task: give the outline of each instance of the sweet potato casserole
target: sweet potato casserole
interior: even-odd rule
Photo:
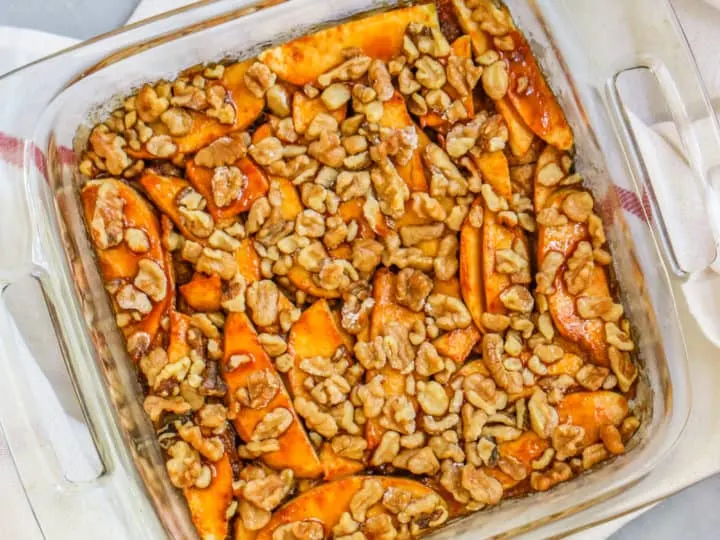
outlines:
[[[504,6],[492,0],[440,0],[357,19],[265,51],[251,60],[191,67],[174,80],[145,85],[91,131],[80,167],[85,218],[105,285],[146,395],[144,408],[156,428],[170,481],[183,491],[199,535],[205,539],[404,538],[423,535],[460,516],[497,505],[502,499],[550,489],[624,450],[639,424],[629,407],[637,376],[630,326],[611,286],[605,230],[573,161],[573,135],[526,42]]]

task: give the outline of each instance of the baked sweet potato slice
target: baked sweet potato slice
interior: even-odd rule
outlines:
[[[462,295],[464,301],[470,312],[476,327],[482,331],[483,327],[481,321],[485,306],[484,291],[482,277],[482,231],[474,226],[466,219],[461,229],[460,236],[460,251],[459,272]],[[477,197],[472,206],[478,206],[483,204],[482,197]]]
[[[344,61],[343,49],[358,48],[365,54],[373,58],[388,60],[400,53],[402,49],[403,38],[407,25],[412,22],[438,27],[438,23],[434,3],[421,5],[380,13],[322,30],[314,34],[299,38],[283,45],[264,51],[258,58],[282,79],[299,86],[312,82],[321,75]]]
[[[402,128],[413,126],[418,136],[418,145],[410,161],[406,164],[397,166],[398,173],[403,179],[411,192],[428,190],[428,185],[422,161],[422,153],[430,141],[426,134],[415,125],[409,113],[403,96],[396,91],[391,99],[383,103],[383,115],[380,120],[379,124],[383,127],[394,128]]]
[[[305,133],[316,115],[320,113],[325,113],[329,114],[336,119],[339,125],[346,117],[347,113],[347,104],[333,111],[330,111],[320,97],[310,98],[306,96],[303,92],[298,91],[293,94],[292,103],[292,114],[293,124],[296,132],[301,135]]]
[[[336,480],[344,477],[351,476],[360,472],[365,469],[365,465],[361,461],[345,458],[335,453],[330,444],[324,443],[320,451],[319,456],[325,470],[324,476],[324,480],[329,481]]]
[[[498,112],[504,119],[508,129],[508,140],[512,154],[518,157],[525,155],[530,148],[535,137],[532,131],[527,125],[510,101],[507,96],[499,100],[495,101],[496,108]]]
[[[626,398],[617,392],[605,391],[597,391],[593,392],[579,392],[570,394],[564,397],[557,406],[560,424],[570,424],[583,427],[585,431],[583,446],[588,446],[598,441],[600,437],[599,431],[602,426],[607,425],[618,426],[628,414],[628,403]]]
[[[533,471],[532,462],[540,457],[550,445],[549,441],[540,437],[533,431],[526,431],[515,440],[502,443],[498,445],[498,452],[501,458],[508,458],[523,467],[527,476]],[[498,468],[486,468],[485,472],[496,479],[503,485],[503,489],[508,490],[518,485],[521,481],[515,479]]]
[[[282,220],[293,220],[305,209],[296,188],[289,179],[281,177],[270,177],[271,190],[278,190],[282,198],[282,205],[280,211]]]
[[[469,35],[463,35],[451,43],[452,55],[465,58],[472,58],[472,42]],[[452,85],[446,83],[442,89],[453,99],[461,99],[467,113],[468,120],[474,116],[474,100],[472,90],[468,95],[463,98]],[[442,128],[441,131],[445,132],[448,124],[446,120],[439,114],[433,111],[431,111],[419,118],[419,122],[422,127]]]
[[[485,310],[490,313],[503,314],[508,311],[500,300],[500,294],[512,285],[511,275],[501,273],[496,270],[496,255],[499,250],[512,249],[515,241],[525,242],[527,250],[527,239],[521,229],[508,227],[499,223],[495,213],[486,210],[484,217],[484,221],[482,229],[482,270],[485,305]]]
[[[182,233],[186,237],[196,241],[202,241],[189,231],[180,215],[177,197],[186,189],[191,187],[190,182],[178,177],[160,175],[151,170],[143,174],[139,181],[150,199],[163,213],[169,217]]]
[[[308,392],[303,383],[308,376],[300,366],[303,360],[315,357],[332,357],[340,346],[345,345],[345,339],[339,328],[326,300],[320,299],[302,313],[299,319],[292,325],[288,337],[288,352],[293,360],[293,366],[288,375],[291,393],[295,398],[300,396],[308,397]]]
[[[339,298],[341,295],[340,291],[336,290],[328,290],[316,285],[312,278],[312,274],[304,268],[298,265],[294,265],[288,272],[287,277],[294,286],[310,295],[320,298],[326,298],[330,299],[335,298]]]
[[[232,487],[233,479],[232,467],[227,451],[221,459],[211,464],[213,472],[213,477],[208,487],[202,489],[195,487],[185,488],[184,493],[191,515],[192,520],[201,539],[206,540],[221,540],[226,538],[229,528],[228,518],[226,514],[233,497],[233,491]]]
[[[456,364],[461,365],[470,353],[475,344],[479,341],[481,335],[475,325],[471,325],[465,328],[456,329],[446,333],[432,341],[432,343],[440,354],[453,360]],[[433,294],[442,294],[460,299],[462,299],[460,283],[456,277],[448,280],[436,280],[433,286]]]
[[[293,522],[308,520],[322,524],[325,539],[331,537],[331,531],[338,523],[344,512],[351,512],[350,504],[354,496],[362,489],[365,482],[380,482],[384,493],[390,490],[402,490],[410,493],[413,500],[422,498],[435,493],[432,489],[418,482],[409,479],[385,476],[354,476],[324,484],[308,490],[275,511],[271,520],[258,534],[257,540],[271,540],[276,529],[281,526]],[[381,511],[386,512],[382,506],[382,501],[368,508],[367,515],[373,515]],[[446,503],[438,496],[438,505],[447,510]],[[395,528],[399,524],[395,522]]]
[[[243,174],[248,182],[238,197],[227,206],[221,207],[217,206],[213,193],[212,181],[214,173],[213,169],[197,165],[193,160],[188,161],[186,168],[186,174],[189,181],[195,188],[207,200],[207,209],[214,219],[219,219],[232,217],[249,210],[253,202],[267,193],[269,185],[264,172],[248,157],[239,160],[234,164]]]
[[[338,214],[346,224],[353,220],[357,221],[358,227],[358,237],[367,239],[373,238],[377,235],[382,237],[386,236],[389,232],[385,217],[382,213],[379,213],[375,229],[372,228],[365,216],[363,208],[366,200],[364,197],[350,199],[350,200],[340,203],[338,209]]]
[[[167,264],[167,255],[161,244],[160,227],[157,217],[148,202],[133,188],[121,181],[113,179],[91,180],[82,189],[81,198],[86,221],[92,242],[96,250],[100,272],[104,283],[118,281],[124,284],[131,284],[137,276],[141,259],[148,259],[159,265],[165,274],[167,283],[165,296],[161,301],[150,300],[152,309],[138,321],[132,321],[121,329],[126,339],[138,332],[144,332],[148,334],[152,343],[158,331],[161,320],[174,298],[175,291],[171,273]],[[124,238],[118,243],[105,248],[103,238],[106,235],[103,218],[107,211],[98,206],[111,199],[122,205],[121,209]],[[143,232],[148,241],[148,250],[141,253],[132,252],[125,238],[129,229],[136,229]]]
[[[221,279],[218,275],[206,276],[202,274],[195,274],[191,281],[179,287],[179,291],[187,304],[196,311],[207,312],[214,312],[220,310],[222,287]]]
[[[558,270],[553,283],[554,292],[547,295],[549,309],[559,333],[570,341],[579,345],[590,354],[593,363],[603,366],[609,366],[608,353],[603,321],[599,319],[584,319],[578,314],[576,304],[577,297],[569,293],[563,276],[566,268],[564,263]],[[539,225],[538,230],[538,260],[539,266],[550,251],[560,252],[567,260],[581,240],[590,240],[587,224],[570,222],[565,225],[554,227]],[[579,296],[589,296],[599,298],[610,297],[609,283],[607,273],[603,267],[596,264],[587,287]],[[550,194],[545,200],[545,207],[559,207],[571,189],[562,189]]]
[[[193,124],[189,133],[175,139],[179,153],[193,153],[218,138],[228,133],[245,129],[255,121],[261,113],[265,105],[264,100],[256,97],[247,89],[244,79],[245,74],[250,66],[254,63],[254,58],[229,65],[225,68],[222,78],[216,83],[225,87],[236,112],[235,122],[230,125],[222,124],[215,119],[200,113],[193,113]]]
[[[523,35],[518,30],[514,30],[509,33],[513,40],[516,48],[512,51],[498,51],[503,59],[507,62],[509,75],[509,83],[507,97],[526,124],[536,135],[554,147],[564,150],[570,150],[574,144],[572,131],[568,124],[563,111],[549,87]],[[523,88],[517,81],[523,77],[527,82],[527,86]]]
[[[423,312],[417,313],[395,303],[395,288],[396,276],[387,269],[381,268],[375,273],[373,284],[373,297],[375,301],[371,317],[370,332],[370,341],[379,336],[384,336],[387,325],[391,323],[396,323],[410,329],[416,321],[424,321]],[[381,370],[367,370],[365,377],[369,383],[378,373],[383,377],[382,386],[386,396],[396,396],[404,394],[406,377],[387,363]],[[366,429],[365,436],[368,443],[368,448],[372,449],[376,447],[386,430],[380,425],[377,418],[370,418],[366,423]]]
[[[190,325],[190,316],[173,310],[169,315],[170,325],[170,332],[167,352],[169,363],[174,363],[179,361],[190,354],[190,346],[188,342],[187,336]]]
[[[224,364],[224,378],[228,388],[228,396],[235,400],[238,390],[247,386],[250,375],[263,372],[280,386],[277,392],[264,406],[256,408],[243,406],[232,422],[239,436],[246,442],[251,441],[256,425],[270,412],[279,408],[284,408],[292,414],[292,420],[288,428],[278,438],[279,450],[262,454],[261,459],[269,466],[276,469],[291,468],[299,478],[314,478],[323,474],[323,468],[302,424],[295,412],[289,396],[270,359],[258,340],[257,334],[245,313],[235,312],[228,315],[225,325]],[[251,360],[231,370],[228,364],[233,355],[247,355]]]
[[[484,53],[490,48],[492,48],[492,43],[490,38],[485,32],[481,30],[479,25],[472,17],[472,9],[466,6],[466,0],[451,0],[454,8],[455,14],[462,30],[470,37],[473,48],[476,55],[480,55]]]
[[[235,252],[235,257],[238,267],[238,272],[245,280],[247,285],[252,283],[261,279],[260,264],[260,258],[254,246],[253,241],[249,238],[241,240],[240,245]]]
[[[509,201],[512,197],[512,187],[508,159],[502,151],[491,152],[476,154],[472,154],[472,159],[482,176],[484,182],[489,183],[497,195]]]

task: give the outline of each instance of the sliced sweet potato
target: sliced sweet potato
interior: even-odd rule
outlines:
[[[266,122],[256,128],[252,135],[252,139],[251,140],[252,144],[257,144],[264,139],[273,136],[273,130],[271,124],[268,122]]]
[[[246,442],[250,440],[257,424],[270,412],[278,408],[286,408],[292,415],[292,421],[287,430],[278,437],[279,450],[263,454],[261,459],[269,466],[276,469],[291,468],[299,478],[314,478],[323,474],[323,468],[302,424],[296,414],[287,392],[270,359],[258,340],[257,334],[245,313],[233,312],[228,315],[225,326],[225,339],[224,358],[225,368],[223,372],[229,395],[233,400],[238,389],[246,386],[249,376],[253,373],[264,371],[279,383],[280,389],[266,406],[258,408],[243,407],[233,421],[237,433]],[[240,365],[234,369],[228,368],[228,362],[233,355],[248,355],[252,361]]]
[[[354,219],[358,224],[358,236],[365,239],[374,238],[376,233],[370,225],[365,217],[363,209],[365,202],[365,198],[356,198],[340,203],[338,210],[338,214],[346,224]],[[383,214],[376,227],[380,236],[386,236],[389,231]]]
[[[308,392],[303,383],[308,376],[300,367],[301,362],[306,359],[316,357],[332,357],[338,348],[345,344],[344,337],[339,328],[326,300],[320,299],[304,311],[300,317],[291,327],[288,338],[288,351],[293,360],[293,366],[288,375],[291,390],[293,397],[308,397]]]
[[[506,313],[506,308],[500,300],[500,294],[511,285],[511,278],[508,274],[504,274],[496,271],[495,258],[498,251],[504,249],[512,249],[513,243],[517,240],[527,243],[527,239],[521,229],[508,227],[498,223],[496,214],[486,210],[484,216],[484,221],[482,229],[482,269],[485,305],[488,313]]]
[[[452,53],[455,56],[467,58],[472,58],[472,41],[469,35],[463,35],[455,40],[451,45]],[[472,90],[468,95],[463,98],[452,85],[446,83],[442,89],[452,98],[457,99],[461,98],[469,119],[474,116],[474,102]],[[419,118],[420,125],[423,127],[447,128],[447,121],[438,113],[431,111]]]
[[[575,375],[583,365],[583,361],[581,357],[575,354],[565,353],[560,360],[548,366],[548,375],[559,375],[566,374],[574,377]]]
[[[346,118],[347,112],[347,104],[333,111],[330,111],[320,97],[310,98],[306,96],[303,92],[298,91],[294,93],[292,100],[292,117],[295,130],[299,134],[304,134],[317,114],[322,113],[326,113],[332,116],[340,123]]]
[[[483,327],[481,321],[484,310],[484,292],[482,278],[482,230],[471,225],[467,218],[461,228],[460,237],[460,258],[459,271],[462,296],[477,328],[482,331]],[[483,205],[482,198],[478,196],[472,206]]]
[[[320,451],[319,456],[325,470],[324,476],[324,480],[329,481],[335,480],[356,474],[365,469],[365,465],[361,461],[345,458],[335,453],[330,444],[324,443]]]
[[[550,445],[548,440],[540,437],[533,431],[529,431],[524,433],[518,438],[512,441],[505,442],[498,445],[498,452],[501,457],[511,458],[524,467],[528,477],[533,470],[531,463],[542,456],[545,451]],[[484,471],[491,476],[495,477],[503,485],[503,489],[507,490],[518,485],[520,481],[516,480],[501,470],[496,468],[488,468]]]
[[[538,180],[538,175],[547,165],[554,164],[560,167],[560,158],[561,154],[554,146],[547,145],[538,158],[535,171],[533,186],[533,202],[536,213],[538,213],[544,209],[548,199],[557,189],[556,187],[550,187],[542,185]]]
[[[602,366],[609,367],[608,349],[604,327],[604,322],[600,319],[583,319],[577,312],[575,298],[568,291],[560,272],[555,281],[555,292],[548,296],[549,310],[560,334],[566,338],[580,345],[589,352],[593,363]],[[589,285],[581,295],[600,298],[610,296],[606,273],[602,267],[595,266]]]
[[[440,355],[450,358],[457,364],[462,364],[470,354],[476,343],[480,340],[481,334],[473,324],[466,328],[453,330],[439,337],[432,342]]]
[[[498,112],[504,119],[508,129],[508,140],[512,154],[519,157],[525,155],[530,148],[535,137],[533,133],[506,96],[499,100],[494,101]]]
[[[608,391],[596,391],[594,392],[579,392],[570,394],[564,397],[557,406],[560,424],[570,424],[583,427],[585,431],[583,446],[588,446],[598,441],[600,428],[605,425],[613,425],[618,426],[628,414],[628,406],[627,399],[619,393]]]
[[[569,293],[563,276],[567,266],[563,265],[557,272],[554,282],[554,292],[547,296],[550,313],[560,334],[572,342],[577,344],[590,353],[592,362],[602,366],[609,366],[608,354],[603,321],[599,319],[584,319],[577,313],[575,297]],[[570,256],[580,241],[590,240],[587,224],[570,222],[566,225],[556,227],[538,226],[538,260],[540,265],[550,251],[558,251],[566,258]],[[596,264],[588,286],[581,295],[601,298],[610,296],[608,277],[604,268]],[[545,201],[545,207],[559,207],[567,194],[573,190],[563,189],[550,194]]]
[[[186,237],[196,241],[201,241],[192,234],[185,225],[181,217],[176,199],[181,192],[191,186],[189,182],[179,177],[167,176],[159,175],[152,171],[148,171],[140,178],[139,182],[145,190],[148,196],[159,209],[172,220],[175,225],[182,233]]]
[[[418,137],[418,145],[409,162],[405,165],[397,166],[398,173],[404,180],[411,192],[428,190],[427,178],[426,178],[422,161],[422,154],[425,148],[430,141],[426,134],[415,125],[407,110],[403,96],[396,91],[391,99],[383,103],[383,115],[379,123],[382,127],[397,128],[402,128],[410,126],[414,126]]]
[[[233,479],[232,466],[227,451],[220,460],[212,463],[213,477],[209,486],[203,489],[193,487],[184,489],[184,495],[187,501],[193,523],[201,539],[206,540],[221,540],[226,538],[229,529],[228,518],[226,513],[233,497],[232,483]]]
[[[234,533],[233,540],[256,540],[258,532],[247,529],[244,525],[242,519],[239,518],[235,519]]]
[[[289,179],[281,177],[271,177],[271,189],[275,189],[279,190],[282,198],[282,205],[280,211],[281,218],[286,221],[293,220],[305,209],[296,188]]]
[[[287,277],[294,286],[310,295],[320,298],[339,298],[341,295],[340,291],[336,290],[327,290],[315,284],[312,278],[312,274],[304,268],[296,264],[288,272]]]
[[[460,299],[461,297],[461,288],[459,280],[454,277],[447,280],[437,280],[433,283],[433,287],[432,294],[442,294],[454,297]]]
[[[412,22],[438,27],[438,23],[434,3],[399,9],[374,15],[322,30],[314,34],[299,38],[283,45],[264,51],[258,58],[282,79],[299,86],[314,81],[320,75],[343,62],[343,50],[349,48],[357,48],[370,57],[388,60],[401,52],[403,39],[407,25]]]
[[[385,268],[376,271],[373,282],[373,297],[376,302],[371,315],[370,334],[370,339],[385,335],[386,326],[391,322],[398,323],[410,329],[416,321],[424,321],[423,312],[417,313],[395,303],[395,286],[396,276]],[[379,373],[383,378],[382,385],[386,396],[395,396],[403,394],[405,389],[405,376],[387,363],[381,370],[367,370],[365,379],[369,381]],[[380,426],[377,418],[371,418],[366,423],[366,431],[365,435],[370,449],[375,448],[386,430]]]
[[[483,177],[484,182],[490,184],[497,195],[510,201],[512,194],[512,188],[508,161],[505,155],[502,151],[498,151],[471,155],[473,161]]]
[[[169,314],[170,324],[170,333],[168,347],[167,351],[169,363],[174,363],[179,361],[189,355],[190,351],[190,346],[187,339],[187,334],[190,327],[190,317],[185,314],[173,311]]]
[[[214,201],[212,182],[214,171],[209,168],[196,165],[193,159],[187,162],[186,169],[187,177],[196,190],[206,199],[209,213],[216,219],[232,217],[249,210],[255,200],[265,195],[268,190],[268,182],[264,173],[251,159],[246,157],[237,161],[234,165],[240,169],[247,179],[247,184],[238,198],[225,207],[218,207]]]
[[[235,252],[235,257],[238,267],[238,272],[245,280],[247,285],[252,283],[261,279],[260,264],[260,258],[255,249],[253,242],[250,238],[245,238],[240,242],[240,246]]]
[[[222,287],[221,278],[217,275],[207,276],[200,274],[195,274],[191,281],[179,287],[179,292],[190,307],[197,311],[206,312],[214,312],[220,310]]]
[[[174,298],[175,291],[172,277],[167,265],[167,255],[161,244],[160,225],[152,208],[145,199],[134,189],[123,182],[113,179],[104,179],[89,182],[83,187],[81,196],[86,223],[93,239],[93,220],[100,190],[103,185],[114,192],[113,197],[117,197],[123,201],[122,207],[124,230],[131,228],[140,229],[145,233],[149,241],[149,250],[140,254],[132,252],[125,241],[103,250],[97,247],[97,243],[93,240],[99,264],[100,273],[105,283],[120,279],[124,283],[132,283],[138,272],[140,259],[149,259],[158,264],[165,272],[167,280],[166,295],[161,301],[151,300],[152,310],[139,321],[133,321],[121,329],[127,339],[137,332],[146,332],[150,337],[152,342],[158,331],[161,320]]]
[[[282,525],[293,522],[307,520],[319,522],[325,531],[325,537],[329,537],[332,530],[339,521],[344,512],[350,512],[350,504],[353,498],[362,488],[365,481],[380,481],[384,491],[395,489],[410,492],[414,500],[433,494],[434,490],[418,482],[409,479],[385,476],[353,476],[317,486],[301,494],[274,512],[271,521],[258,533],[257,540],[271,540],[276,529]],[[378,510],[385,511],[380,502],[368,509],[368,515],[374,515]],[[439,496],[439,504],[446,505]],[[396,529],[399,524],[395,523]]]
[[[475,54],[479,55],[485,53],[489,48],[493,48],[491,38],[485,32],[481,30],[479,25],[472,17],[472,10],[466,6],[465,0],[451,0],[454,8],[458,23],[462,29],[470,38]]]
[[[564,150],[570,150],[574,144],[572,131],[568,124],[563,111],[549,87],[523,35],[518,30],[514,30],[509,33],[516,45],[513,51],[498,51],[508,65],[509,77],[508,98],[528,127],[539,137],[554,147]],[[524,78],[527,82],[526,88],[518,84],[519,78]]]

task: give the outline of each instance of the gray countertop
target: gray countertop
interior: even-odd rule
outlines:
[[[123,24],[138,4],[139,0],[0,0],[0,25],[28,27],[67,36],[84,39],[109,31]],[[716,503],[720,498],[720,477],[712,477],[672,497],[626,526],[613,536],[613,540],[625,540],[648,539],[660,540],[682,538],[702,539],[719,538],[720,514],[716,509]],[[701,0],[679,0],[683,3]]]

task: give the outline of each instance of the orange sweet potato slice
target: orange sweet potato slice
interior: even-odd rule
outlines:
[[[560,334],[572,342],[577,344],[590,353],[593,363],[603,366],[609,366],[608,354],[603,321],[599,319],[584,319],[577,313],[576,298],[569,293],[563,275],[567,266],[563,265],[558,271],[553,284],[554,292],[547,297],[550,313]],[[587,224],[570,222],[566,225],[556,227],[538,226],[538,260],[540,265],[550,251],[561,252],[565,258],[570,256],[579,242],[590,239]],[[588,287],[582,292],[582,296],[589,296],[601,298],[610,296],[608,277],[604,267],[595,265]],[[563,189],[553,193],[546,198],[545,205],[559,207],[567,194],[573,190]]]
[[[465,328],[452,330],[435,339],[432,343],[441,355],[452,359],[456,364],[461,365],[470,353],[475,344],[479,341],[481,334],[473,324]],[[448,280],[436,280],[433,286],[433,294],[443,294],[461,299],[461,289],[459,280],[456,277]]]
[[[215,204],[212,187],[213,169],[196,165],[193,159],[187,162],[186,169],[186,176],[195,188],[206,200],[209,213],[216,219],[232,217],[249,210],[255,200],[265,195],[268,190],[268,181],[261,169],[249,158],[242,158],[234,164],[247,177],[247,184],[238,198],[225,207],[219,207]]]
[[[312,274],[304,268],[298,265],[294,265],[288,272],[287,277],[294,286],[310,295],[320,298],[339,298],[341,295],[340,291],[336,290],[327,290],[315,284],[312,277]]]
[[[258,128],[253,132],[251,141],[253,144],[257,144],[261,141],[274,135],[272,127],[269,122],[267,122],[257,127]]]
[[[531,463],[542,456],[546,449],[550,446],[548,440],[541,438],[534,431],[529,431],[524,433],[515,440],[502,443],[498,446],[498,452],[501,457],[511,458],[523,466],[528,477],[533,470]],[[499,469],[495,468],[486,468],[485,472],[500,481],[503,486],[503,489],[507,490],[521,483]]]
[[[450,358],[457,364],[462,364],[470,354],[476,343],[480,340],[481,334],[473,324],[466,328],[453,330],[439,337],[432,342],[440,355]]]
[[[332,357],[338,348],[345,344],[344,337],[339,328],[326,300],[320,299],[302,313],[300,317],[291,327],[288,338],[288,351],[293,360],[293,366],[288,375],[291,390],[293,397],[308,397],[308,392],[303,384],[308,375],[299,367],[303,360],[314,357]]]
[[[303,92],[298,91],[294,93],[292,100],[292,117],[295,130],[298,134],[304,134],[317,114],[322,113],[328,113],[340,123],[346,118],[347,112],[347,104],[333,111],[330,111],[320,97],[310,98],[306,96]]]
[[[195,274],[191,281],[179,287],[179,292],[190,307],[197,311],[206,312],[212,312],[219,311],[220,307],[222,288],[221,279],[218,275],[207,276],[200,274]]]
[[[451,45],[452,55],[459,57],[472,58],[472,42],[469,35],[463,35],[455,40]],[[463,98],[458,93],[452,85],[446,83],[442,89],[452,98],[457,99],[461,98],[469,119],[474,116],[474,101],[472,92]],[[431,111],[419,118],[420,126],[425,127],[443,128],[443,133],[447,128],[447,121],[438,113]]]
[[[261,279],[260,264],[260,258],[254,247],[253,241],[249,238],[245,238],[240,242],[240,246],[235,252],[235,257],[238,267],[238,272],[245,280],[247,285],[252,283]]]
[[[179,177],[167,176],[159,175],[152,171],[148,171],[140,178],[139,182],[145,190],[148,196],[152,201],[163,213],[169,217],[182,233],[186,237],[196,241],[201,241],[187,229],[180,214],[178,205],[176,200],[179,194],[184,190],[191,187],[189,182]]]
[[[484,182],[489,183],[497,195],[510,201],[512,194],[512,187],[508,161],[505,154],[501,151],[487,153],[473,154],[472,159],[482,176]]]
[[[278,189],[282,198],[282,204],[280,212],[281,218],[286,221],[293,220],[305,209],[296,188],[289,179],[280,177],[271,177],[271,189]]]
[[[528,127],[539,137],[554,147],[564,150],[570,150],[573,145],[573,134],[568,124],[563,111],[546,82],[524,36],[517,30],[512,30],[509,35],[513,38],[515,45],[514,51],[498,51],[508,64],[509,77],[508,98]],[[524,90],[518,83],[519,78],[526,78],[527,86]]]
[[[426,134],[420,128],[414,127],[418,136],[418,145],[409,162],[405,165],[396,166],[398,173],[404,180],[411,192],[428,190],[427,178],[426,178],[422,161],[422,154],[425,148],[430,141]],[[407,110],[404,98],[396,91],[391,99],[383,103],[383,115],[379,123],[381,126],[391,128],[402,128],[415,125]]]
[[[555,292],[547,297],[550,312],[560,334],[566,338],[580,345],[589,352],[593,363],[602,366],[609,367],[608,349],[605,337],[604,322],[600,319],[583,319],[577,312],[575,298],[568,291],[560,271],[555,281]],[[610,296],[609,291],[607,277],[603,268],[596,265],[588,286],[581,295],[601,298]]]
[[[325,470],[324,476],[324,480],[329,481],[335,480],[356,474],[365,469],[365,465],[361,461],[345,458],[335,453],[330,444],[324,443],[320,451],[319,456]]]
[[[192,487],[184,489],[184,495],[187,501],[193,523],[201,539],[206,540],[214,540],[226,538],[229,529],[228,518],[226,513],[233,496],[232,484],[233,480],[232,468],[227,451],[221,459],[212,464],[213,477],[209,486],[203,489]]]
[[[498,112],[504,119],[508,129],[508,140],[512,154],[517,157],[525,155],[530,148],[535,137],[533,133],[506,96],[499,100],[494,101]]]
[[[365,480],[379,481],[385,491],[395,489],[410,492],[415,500],[436,493],[432,489],[418,482],[409,479],[385,476],[352,476],[320,485],[305,492],[275,511],[270,521],[258,534],[257,540],[271,540],[276,529],[282,525],[295,521],[310,520],[321,523],[325,532],[325,536],[329,537],[332,530],[339,521],[343,513],[350,511],[350,504],[355,494],[362,489]],[[383,507],[381,502],[368,509],[368,515],[373,515]],[[444,501],[439,497],[439,504],[445,505]]]
[[[236,110],[235,122],[230,125],[222,124],[215,119],[200,113],[193,113],[193,124],[189,133],[175,139],[179,153],[193,153],[218,138],[228,133],[245,129],[253,123],[261,113],[264,107],[264,100],[256,97],[245,86],[244,76],[248,68],[254,63],[254,59],[250,59],[227,66],[224,71],[223,76],[216,84],[221,84],[228,91],[230,99]]]
[[[363,208],[366,198],[355,198],[341,203],[338,208],[338,214],[347,225],[350,221],[355,220],[358,224],[358,236],[365,239],[374,238],[376,233],[380,236],[386,236],[389,232],[384,215],[380,214],[381,218],[376,226],[377,232],[372,228],[365,217]]]
[[[408,328],[412,327],[415,322],[424,320],[423,312],[417,313],[395,303],[395,286],[396,276],[388,270],[383,268],[376,272],[373,282],[373,296],[376,302],[371,315],[370,334],[370,339],[385,335],[386,326],[391,322],[398,323]],[[366,381],[370,381],[375,375],[379,374],[383,376],[382,386],[386,396],[394,396],[403,394],[405,387],[405,376],[387,363],[381,370],[367,370],[366,375]],[[366,431],[365,435],[370,449],[375,448],[379,442],[385,430],[379,424],[377,417],[366,421]]]
[[[596,391],[594,392],[579,392],[570,394],[564,397],[557,406],[560,424],[570,424],[583,427],[585,431],[583,446],[588,446],[598,441],[600,428],[605,425],[613,425],[618,426],[628,414],[628,403],[626,398],[619,393],[608,391]]]
[[[505,314],[507,310],[500,300],[501,293],[511,285],[511,278],[508,274],[504,274],[496,271],[495,257],[498,251],[504,249],[512,249],[515,239],[528,242],[521,230],[516,228],[510,228],[498,223],[496,214],[486,210],[482,230],[482,270],[484,294],[487,313]]]
[[[399,9],[374,15],[322,30],[314,34],[299,38],[283,45],[264,51],[258,58],[282,79],[299,86],[314,81],[319,76],[344,61],[343,49],[357,48],[370,57],[388,60],[401,52],[403,39],[407,25],[414,22],[436,27],[438,23],[434,3]]]
[[[269,466],[276,469],[291,468],[299,478],[315,478],[323,473],[322,465],[293,407],[289,396],[270,359],[258,340],[257,334],[247,316],[243,313],[236,312],[228,315],[225,326],[224,376],[228,389],[228,394],[233,400],[238,389],[246,386],[249,375],[262,371],[275,378],[280,385],[280,390],[266,406],[258,408],[243,407],[233,421],[237,433],[245,442],[250,441],[256,426],[266,414],[277,408],[284,408],[291,412],[293,419],[287,430],[278,437],[279,450],[263,454],[261,459]],[[227,366],[230,357],[237,354],[248,355],[252,361],[242,364],[233,370]]]
[[[168,347],[167,351],[169,363],[174,363],[179,361],[190,354],[190,346],[187,339],[187,334],[190,327],[190,316],[179,312],[173,311],[169,314],[170,324],[170,333]]]
[[[161,245],[160,224],[151,206],[137,191],[123,182],[112,178],[88,182],[82,189],[81,198],[86,222],[92,234],[92,224],[100,190],[104,183],[108,185],[104,189],[114,189],[115,195],[123,201],[123,217],[125,230],[132,228],[140,229],[145,233],[149,241],[149,250],[140,254],[132,252],[125,241],[115,246],[104,249],[96,248],[100,272],[105,283],[120,279],[125,283],[132,283],[138,272],[140,259],[149,259],[156,263],[164,270],[167,280],[166,296],[160,301],[151,300],[152,310],[140,320],[129,324],[122,328],[123,333],[127,339],[137,332],[146,332],[150,337],[152,342],[158,331],[162,319],[174,297],[175,292],[172,277],[167,265],[167,255]]]
[[[545,208],[548,198],[559,188],[546,186],[542,185],[538,180],[538,176],[543,169],[549,165],[554,164],[560,167],[560,159],[561,153],[554,147],[548,145],[543,150],[537,160],[535,171],[533,187],[533,202],[536,213],[538,213]]]
[[[483,330],[481,320],[484,309],[484,294],[482,278],[482,230],[472,226],[467,218],[461,228],[460,237],[460,252],[459,271],[462,296],[477,328]],[[483,205],[482,198],[478,197],[473,203],[473,206]]]

